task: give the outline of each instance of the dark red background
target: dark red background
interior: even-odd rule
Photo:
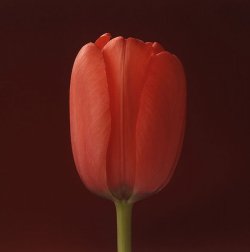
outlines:
[[[133,243],[134,251],[143,252],[195,252],[250,251],[250,199],[249,132],[250,82],[249,73],[250,49],[250,2],[241,0],[227,1],[220,0],[214,1],[146,1],[140,2],[117,1],[113,2],[103,1],[21,1],[1,0],[0,5],[0,203],[0,252],[75,252],[116,251],[116,241],[115,212],[113,204],[86,191],[75,170],[70,144],[68,104],[68,94],[71,69],[75,56],[83,44],[94,40],[104,32],[110,32],[115,36],[119,35],[136,37],[146,41],[158,41],[166,48],[177,55],[183,62],[186,72],[188,84],[188,121],[183,151],[175,174],[169,185],[159,194],[135,205],[133,219]]]

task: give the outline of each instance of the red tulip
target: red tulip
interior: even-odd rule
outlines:
[[[181,148],[185,123],[186,89],[184,72],[181,64],[177,57],[164,50],[160,44],[149,42],[145,43],[139,39],[118,37],[110,40],[110,34],[104,34],[93,43],[89,43],[82,47],[75,60],[72,72],[70,91],[70,112],[71,138],[74,158],[79,175],[87,187],[94,192],[119,201],[133,202],[139,199],[162,189],[168,182],[176,165]]]
[[[157,191],[167,184],[173,172],[180,150],[183,136],[185,117],[185,104],[186,92],[184,72],[181,64],[177,57],[167,52],[157,43],[146,43],[133,38],[126,39],[119,37],[110,40],[110,34],[104,34],[94,43],[88,43],[80,50],[73,67],[70,91],[70,117],[72,146],[76,166],[81,178],[89,189],[99,194],[112,195],[119,199],[127,199],[140,197]]]

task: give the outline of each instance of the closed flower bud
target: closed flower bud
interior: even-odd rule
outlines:
[[[186,86],[184,73],[182,65],[176,56],[164,50],[160,44],[149,42],[145,43],[139,39],[118,37],[111,39],[109,34],[104,34],[93,43],[89,43],[82,47],[75,60],[72,72],[70,90],[70,117],[71,139],[74,158],[77,170],[83,182],[91,191],[112,199],[133,202],[156,192],[163,188],[168,182],[175,168],[182,145],[185,122],[186,98]]]

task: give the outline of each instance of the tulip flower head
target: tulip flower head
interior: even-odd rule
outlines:
[[[93,43],[89,43],[82,47],[75,60],[72,72],[70,91],[70,116],[71,136],[74,158],[79,175],[87,187],[95,193],[120,200],[136,200],[158,191],[167,184],[175,168],[182,144],[185,121],[186,90],[184,72],[181,64],[177,57],[164,50],[160,44],[147,42],[132,38],[117,37],[110,40],[110,34],[104,34]]]
[[[93,43],[89,43],[83,46],[75,60],[71,76],[70,95],[70,122],[72,149],[77,170],[83,182],[91,191],[116,201],[132,203],[160,190],[169,182],[177,163],[182,144],[185,121],[186,101],[186,88],[184,72],[182,65],[176,56],[168,52],[157,42],[146,42],[133,38],[116,37],[111,39],[110,34],[106,33],[100,37]]]

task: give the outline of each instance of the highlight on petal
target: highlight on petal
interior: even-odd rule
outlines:
[[[70,118],[71,138],[74,158],[79,175],[89,189],[97,193],[106,193],[108,190],[106,180],[106,156],[110,132],[111,121],[110,112],[108,88],[104,62],[101,52],[95,44],[89,43],[81,49],[74,63],[71,79],[70,94]]]
[[[184,72],[181,64],[177,58],[166,51],[153,56],[147,76],[141,99],[140,109],[136,129],[136,173],[134,193],[139,197],[145,195],[155,192],[162,188],[169,180],[175,167],[177,158],[180,152],[180,148],[182,143],[185,120],[186,96],[186,89]]]
[[[100,49],[102,49],[109,41],[111,37],[111,34],[110,33],[106,33],[102,35],[95,41],[95,45]]]
[[[107,166],[108,184],[111,191],[116,194],[116,197],[128,197],[132,192],[134,184],[136,165],[136,150],[135,136],[136,122],[139,109],[140,96],[145,82],[145,78],[152,51],[152,47],[150,47],[141,41],[131,38],[126,40],[121,37],[119,37],[109,41],[103,49],[103,53],[104,57],[109,88],[110,103],[112,122],[111,128],[112,128],[109,145],[107,159]]]

